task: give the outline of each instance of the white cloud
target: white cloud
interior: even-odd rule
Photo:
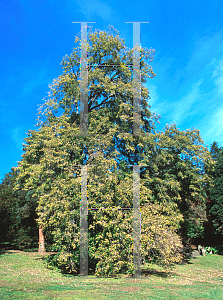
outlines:
[[[149,93],[149,94],[151,98],[150,100],[149,98],[148,104],[152,106],[156,104],[154,103],[158,103],[159,99],[159,97],[157,91],[157,87],[154,85],[148,85]]]
[[[198,83],[193,84],[192,88],[183,98],[176,102],[171,103],[170,117],[172,122],[176,122],[177,124],[181,124],[189,118],[190,118],[195,115],[198,108],[196,108],[196,102],[199,102],[201,96],[200,85],[201,85],[203,81],[202,79],[197,82]]]
[[[114,13],[111,9],[109,5],[105,2],[103,2],[99,0],[94,0],[90,1],[86,0],[78,0],[77,2],[78,6],[79,4],[80,10],[87,19],[87,21],[95,21],[95,19],[99,17],[100,18],[105,21],[107,21],[110,19],[114,19]]]
[[[34,74],[33,70],[28,70],[22,74],[25,79],[25,84],[23,88],[21,90],[20,97],[24,97],[31,94],[37,88],[42,85],[44,85],[48,86],[49,82],[49,79],[47,75],[47,70],[43,68],[36,71]]]
[[[216,86],[216,92],[217,92],[219,96],[223,96],[223,59],[219,61],[218,64],[213,72],[213,73],[212,77],[214,78],[214,82]]]
[[[176,123],[178,125],[183,123],[193,116],[195,116],[200,107],[195,104],[200,101],[202,93],[203,92],[199,89],[203,81],[201,78],[197,83],[193,84],[191,90],[183,97],[179,100],[175,101],[162,100],[161,96],[158,93],[156,85],[149,85],[148,89],[149,88],[151,99],[149,103],[151,106],[151,110],[159,114],[164,116],[167,121],[168,118],[168,122]],[[161,121],[162,123],[162,118]]]
[[[20,151],[22,148],[22,144],[24,143],[24,139],[26,136],[24,130],[20,127],[16,127],[11,130],[11,136],[16,145],[16,146]]]
[[[162,115],[160,123],[176,123],[182,130],[193,127],[200,129],[201,135],[205,142],[209,144],[216,140],[223,146],[223,44],[220,42],[223,38],[223,30],[212,35],[208,35],[192,42],[188,48],[188,52],[182,52],[182,56],[171,57],[161,56],[154,67],[155,71],[158,67],[157,75],[153,85],[148,85],[152,98],[150,102],[152,110]]]
[[[166,106],[166,101],[162,101],[162,99],[160,99],[160,96],[155,85],[151,84],[147,84],[146,87],[148,88],[151,99],[149,99],[148,103],[151,107],[151,111],[159,114],[160,115],[161,115],[166,112],[167,108],[166,110],[167,104]]]
[[[221,105],[221,106],[212,116],[209,121],[205,132],[204,133],[205,138],[206,140],[210,140],[211,142],[216,141],[221,145],[223,144],[223,105]]]

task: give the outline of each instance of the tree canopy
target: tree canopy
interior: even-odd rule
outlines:
[[[88,136],[80,136],[80,37],[76,38],[77,46],[70,55],[64,57],[61,64],[63,72],[50,86],[50,90],[44,104],[39,109],[38,129],[29,131],[24,148],[24,153],[17,169],[18,173],[15,189],[27,191],[35,204],[38,217],[38,224],[42,227],[51,250],[57,251],[57,255],[51,258],[53,263],[66,272],[79,272],[80,238],[81,165],[88,165],[88,231],[90,267],[99,275],[109,276],[124,272],[131,273],[133,268],[132,255],[132,210],[123,208],[133,208],[133,178],[131,166],[137,164],[141,166],[140,178],[141,224],[142,263],[153,261],[168,266],[181,260],[182,238],[191,238],[202,234],[205,217],[206,191],[210,178],[204,170],[212,167],[213,162],[210,153],[203,143],[198,130],[181,131],[174,125],[168,125],[163,132],[158,132],[155,125],[160,117],[150,111],[149,92],[145,84],[147,79],[155,77],[151,64],[155,50],[142,48],[140,54],[141,86],[141,121],[142,135],[132,135],[133,119],[132,104],[133,100],[132,79],[133,74],[132,59],[133,50],[127,48],[116,30],[110,26],[109,31],[90,30],[88,37],[88,100],[89,122]]]

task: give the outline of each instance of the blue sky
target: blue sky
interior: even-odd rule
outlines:
[[[178,128],[184,130],[192,127],[199,129],[205,144],[209,146],[215,140],[223,147],[223,2],[219,0],[206,1],[192,0],[185,1],[167,0],[118,1],[84,0],[67,0],[63,1],[49,0],[1,0],[0,5],[1,22],[0,31],[0,60],[1,64],[0,83],[0,138],[1,142],[0,153],[0,179],[21,159],[23,141],[29,129],[35,129],[38,105],[42,104],[48,90],[48,86],[54,78],[61,74],[60,62],[65,54],[70,54],[73,47],[75,47],[74,38],[80,30],[80,25],[71,23],[75,21],[94,21],[93,27],[103,30],[112,25],[119,31],[129,47],[133,47],[133,26],[124,22],[136,21],[149,22],[141,25],[141,47],[155,48],[156,52],[152,66],[157,75],[154,79],[150,79],[147,84],[150,91],[151,98],[150,102],[151,110],[161,115],[160,124],[156,127],[161,130],[168,124],[176,122]]]

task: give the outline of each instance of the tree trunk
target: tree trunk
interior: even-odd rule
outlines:
[[[43,231],[41,226],[39,226],[39,246],[38,253],[41,254],[45,253],[44,238],[44,236]]]

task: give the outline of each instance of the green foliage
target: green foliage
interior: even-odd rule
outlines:
[[[216,254],[217,254],[218,250],[214,247],[212,247],[208,246],[210,247],[205,247],[205,248],[207,255]]]
[[[80,136],[79,100],[80,66],[80,47],[74,48],[70,56],[65,56],[62,62],[63,74],[53,81],[47,99],[39,111],[38,130],[29,131],[24,148],[24,153],[18,167],[19,172],[16,181],[16,191],[22,190],[27,192],[26,202],[34,204],[38,217],[38,224],[42,226],[48,244],[47,248],[58,253],[47,260],[57,266],[64,272],[74,273],[79,271],[79,259],[81,176],[80,165],[88,165],[88,188],[89,262],[97,276],[114,276],[120,273],[130,274],[133,270],[132,253],[132,210],[121,211],[121,208],[133,208],[133,195],[132,186],[133,182],[132,171],[127,165],[141,164],[141,220],[142,261],[159,263],[164,266],[170,266],[181,259],[182,244],[179,235],[188,238],[200,235],[205,217],[205,191],[210,179],[204,172],[204,168],[211,168],[212,160],[197,130],[179,131],[175,125],[166,127],[164,132],[155,132],[155,122],[160,118],[150,111],[148,90],[145,86],[146,79],[155,76],[150,64],[155,50],[141,49],[141,108],[142,136],[132,136],[132,104],[133,96],[132,83],[133,69],[131,65],[133,50],[127,48],[116,30],[110,28],[108,33],[102,31],[88,32],[88,61],[89,99],[88,104],[89,136]],[[115,67],[107,66],[112,64],[119,65]],[[80,43],[80,39],[75,40]]]
[[[182,221],[182,215],[180,214],[176,204],[172,203],[165,202],[161,203],[149,203],[142,208],[142,250],[144,262],[154,262],[163,266],[168,267],[177,262],[181,262],[182,243],[180,238],[177,233],[178,228],[179,230],[180,221]]]
[[[220,152],[223,150],[223,147],[219,147],[218,143],[215,141],[211,144],[210,154],[211,153],[212,158],[216,161]]]
[[[176,203],[184,219],[181,223],[180,233],[185,240],[197,237],[202,236],[204,230],[203,225],[206,219],[206,202],[207,188],[211,183],[211,178],[204,170],[208,168],[211,169],[213,165],[213,161],[207,148],[203,146],[203,141],[200,136],[199,131],[193,129],[184,131],[180,131],[175,124],[171,126],[167,125],[164,132],[156,133],[153,140],[151,139],[148,146],[145,148],[143,164],[149,165],[146,169],[145,175],[148,171],[151,178],[148,183],[148,187],[151,189],[154,196],[161,203],[164,199]]]
[[[217,160],[213,174],[214,182],[214,186],[211,191],[211,195],[210,198],[211,202],[211,206],[210,213],[212,217],[214,229],[215,233],[218,233],[223,234],[223,151],[221,150],[218,154]]]
[[[30,199],[30,194],[23,190],[14,191],[15,184],[18,177],[18,171],[14,168],[12,168],[11,172],[7,173],[5,177],[0,185],[0,215],[1,213],[0,222],[1,222],[0,229],[0,241],[3,245],[6,243],[11,246],[15,249],[26,249],[36,247],[38,244],[38,234],[36,220],[35,220],[37,216],[35,210],[36,206],[31,197]]]
[[[90,258],[92,258],[97,262],[96,266],[96,270],[95,274],[98,276],[114,276],[120,273],[125,274],[131,274],[133,270],[132,257],[132,228],[131,224],[132,218],[132,212],[123,212],[120,208],[119,210],[115,209],[105,209],[94,212],[92,225],[90,225],[90,231],[92,228],[95,234],[91,235],[90,242]]]

